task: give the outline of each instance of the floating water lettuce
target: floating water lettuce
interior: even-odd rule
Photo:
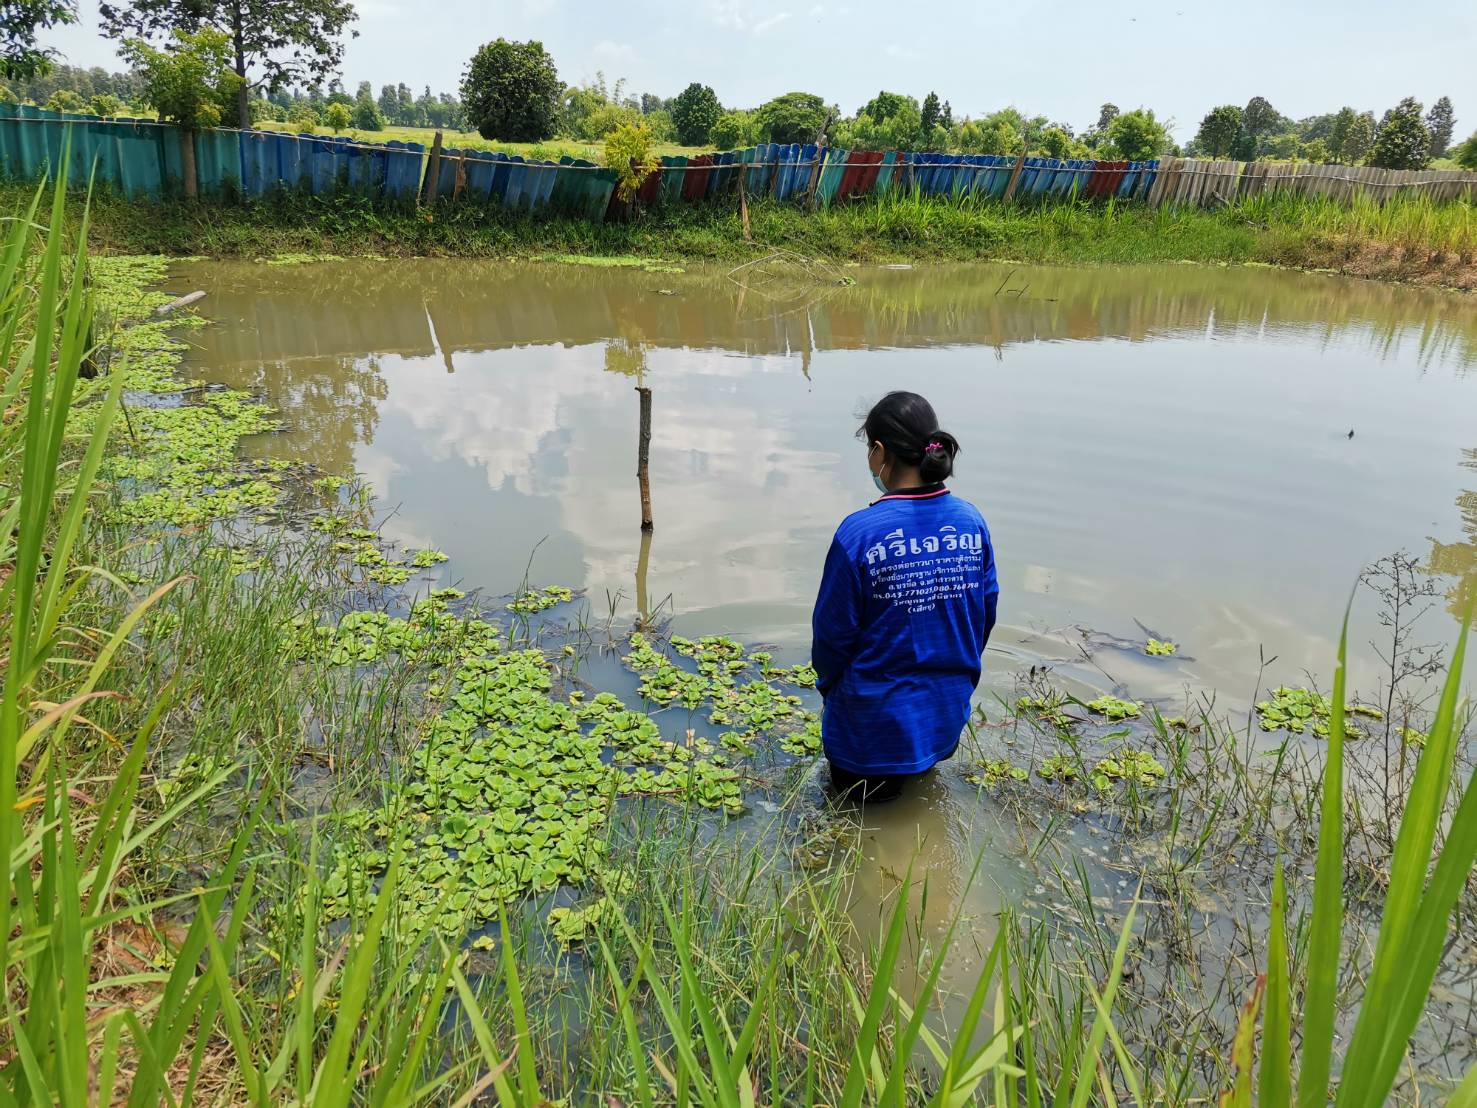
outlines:
[[[526,590],[506,605],[508,610],[521,614],[533,614],[547,610],[561,603],[571,601],[574,596],[573,590],[565,587],[553,586],[538,590]]]
[[[1117,698],[1110,695],[1103,695],[1087,703],[1086,707],[1093,712],[1104,716],[1111,721],[1118,721],[1139,717],[1142,709],[1142,703]]]
[[[1150,656],[1167,656],[1175,654],[1177,650],[1177,644],[1171,642],[1158,640],[1151,637],[1147,642],[1145,649],[1145,653]]]
[[[1025,781],[1028,777],[1027,771],[1004,760],[986,760],[977,763],[975,772],[966,775],[966,781],[979,787],[993,787],[1008,781]]]
[[[1297,734],[1309,733],[1321,738],[1328,738],[1332,703],[1328,697],[1306,688],[1282,686],[1273,690],[1271,699],[1258,702],[1255,708],[1261,730],[1268,732],[1284,730]],[[1384,712],[1377,708],[1352,702],[1345,705],[1347,716],[1383,720]],[[1364,732],[1350,722],[1346,729],[1349,737],[1364,737]]]
[[[422,549],[416,551],[410,559],[408,564],[413,568],[422,569],[431,567],[449,560],[449,556],[439,550],[429,549]]]
[[[1021,696],[1016,703],[1016,712],[1029,715],[1058,728],[1069,728],[1078,721],[1064,713],[1062,709],[1066,702],[1065,697],[1058,693],[1054,692],[1045,695],[1031,696]]]
[[[1080,776],[1080,763],[1075,756],[1064,753],[1055,753],[1044,758],[1036,767],[1037,774],[1045,780],[1064,782],[1075,780]]]
[[[555,908],[550,911],[548,921],[555,938],[566,948],[582,943],[588,938],[591,931],[605,918],[612,906],[607,897],[601,896],[581,906]]]
[[[1124,749],[1097,762],[1093,768],[1090,779],[1094,787],[1104,791],[1117,781],[1129,781],[1144,786],[1154,786],[1162,782],[1167,772],[1161,763],[1146,750]]]

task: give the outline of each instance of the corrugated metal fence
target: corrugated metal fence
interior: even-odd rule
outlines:
[[[660,158],[661,169],[644,180],[638,195],[645,205],[698,200],[743,189],[747,195],[828,205],[840,199],[880,195],[900,189],[931,196],[1013,199],[1117,198],[1159,205],[1211,205],[1275,190],[1346,199],[1363,192],[1379,200],[1407,191],[1439,199],[1471,198],[1477,191],[1477,173],[1430,170],[1400,171],[1330,165],[1191,160],[1109,161],[885,151],[851,151],[807,145],[762,144],[745,150]],[[554,162],[478,150],[427,149],[416,143],[373,144],[335,137],[221,129],[196,133],[193,141],[200,194],[259,196],[283,187],[323,195],[343,193],[410,202],[425,194],[454,202],[491,203],[526,211],[547,210],[601,220],[614,209],[615,172],[569,156]],[[65,130],[71,129],[74,167],[95,168],[96,179],[129,196],[157,197],[178,192],[183,170],[180,128],[151,121],[59,114],[29,105],[0,105],[0,173],[32,179],[57,162]]]

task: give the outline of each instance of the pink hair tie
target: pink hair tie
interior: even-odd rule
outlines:
[[[930,441],[927,445],[927,450],[943,449],[942,443],[935,441]]]

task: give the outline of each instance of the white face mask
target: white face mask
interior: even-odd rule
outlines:
[[[879,470],[871,472],[872,479],[878,491],[885,495],[890,491],[881,478],[881,469],[879,466]],[[869,450],[868,457],[870,460],[870,455],[871,451]]]

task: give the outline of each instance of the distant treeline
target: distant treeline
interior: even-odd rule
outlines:
[[[723,106],[712,88],[695,82],[673,97],[631,92],[623,79],[610,84],[602,73],[578,86],[558,82],[552,60],[538,43],[506,43],[501,40],[478,51],[458,93],[413,92],[408,85],[360,83],[351,95],[337,79],[322,87],[279,90],[250,100],[251,120],[288,122],[301,131],[344,124],[344,111],[329,112],[332,105],[342,104],[354,129],[373,132],[388,126],[482,129],[489,138],[528,142],[561,136],[594,143],[623,125],[644,125],[655,141],[731,149],[763,142],[808,142],[823,136],[831,144],[853,149],[933,150],[972,154],[1036,154],[1059,158],[1118,158],[1138,160],[1167,155],[1197,157],[1369,164],[1386,168],[1422,168],[1446,156],[1469,168],[1477,168],[1477,136],[1452,148],[1456,120],[1450,99],[1442,95],[1428,109],[1410,97],[1382,113],[1348,107],[1296,120],[1284,115],[1262,96],[1253,97],[1245,106],[1220,105],[1204,115],[1193,139],[1181,146],[1170,136],[1169,123],[1147,107],[1123,111],[1113,103],[1102,104],[1095,118],[1082,127],[1010,106],[978,117],[956,116],[950,102],[931,91],[922,99],[884,89],[849,116],[817,94],[792,91],[751,109]],[[0,99],[24,100],[58,110],[112,115],[147,111],[137,74],[58,65],[49,72],[23,81],[0,81]],[[525,104],[547,99],[545,110],[517,112],[519,125],[531,133],[514,133],[475,115],[497,116],[486,77],[511,51],[542,66],[546,79],[520,91]]]

